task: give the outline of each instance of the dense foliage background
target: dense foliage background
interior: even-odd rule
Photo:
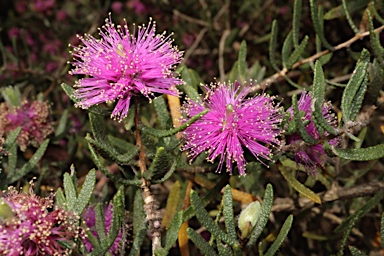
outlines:
[[[102,1],[74,0],[16,0],[0,2],[1,57],[0,64],[0,102],[43,101],[49,104],[49,117],[52,130],[48,134],[49,141],[29,144],[25,148],[12,146],[18,134],[3,130],[2,163],[0,178],[0,188],[5,191],[8,186],[29,187],[29,181],[35,178],[34,190],[37,195],[46,196],[52,191],[57,192],[58,205],[69,204],[69,208],[80,214],[83,209],[70,205],[81,202],[69,198],[68,191],[72,186],[75,194],[80,192],[89,171],[95,167],[96,186],[89,182],[90,205],[94,205],[98,202],[120,204],[122,225],[124,230],[123,241],[127,255],[133,248],[142,255],[151,255],[152,230],[141,226],[148,214],[139,195],[142,188],[138,149],[127,149],[138,142],[133,114],[121,123],[109,118],[111,104],[88,110],[77,109],[70,98],[72,87],[79,77],[69,75],[71,56],[69,51],[80,44],[77,34],[82,35],[87,33],[95,36],[109,14],[116,24],[147,24],[150,17],[156,21],[158,33],[173,32],[174,43],[185,55],[177,71],[186,84],[178,88],[182,91],[181,104],[185,102],[185,97],[205,92],[200,83],[234,80],[253,84],[252,94],[265,92],[276,97],[286,111],[292,104],[292,96],[316,88],[323,89],[325,101],[330,101],[339,123],[340,150],[329,153],[334,156],[323,168],[317,168],[315,175],[296,163],[289,151],[278,151],[269,167],[259,163],[249,154],[245,155],[248,162],[246,176],[230,175],[223,170],[216,174],[217,163],[213,165],[200,156],[191,166],[178,147],[180,142],[172,135],[161,139],[156,133],[143,130],[141,138],[147,158],[145,163],[154,170],[154,176],[143,176],[149,182],[147,187],[156,200],[154,211],[162,224],[163,254],[180,255],[201,255],[201,243],[187,239],[188,249],[180,246],[180,233],[178,243],[173,235],[188,229],[180,223],[189,219],[188,225],[208,241],[212,232],[209,221],[204,223],[191,212],[175,218],[177,213],[188,208],[191,188],[197,193],[191,193],[193,209],[199,212],[198,201],[202,197],[207,212],[223,230],[228,223],[222,219],[223,203],[232,201],[225,185],[230,184],[232,189],[234,217],[238,216],[243,208],[251,202],[273,195],[271,214],[267,214],[268,222],[255,245],[246,250],[247,238],[238,240],[243,254],[252,255],[267,251],[282,229],[283,223],[293,217],[292,225],[276,255],[365,255],[383,255],[383,212],[382,201],[384,190],[383,134],[384,130],[384,50],[381,45],[383,38],[384,2],[363,0],[341,1],[283,1],[155,0]],[[144,126],[167,130],[172,128],[169,111],[175,104],[171,99],[161,96],[161,100],[148,104],[144,99],[140,106],[140,121]],[[343,122],[343,100],[350,96],[355,119]],[[180,226],[167,232],[171,220],[179,217]],[[341,150],[367,148],[381,144],[370,152]],[[167,173],[157,173],[154,159],[158,159],[160,168],[167,168]],[[170,156],[162,157],[159,147],[165,147]],[[349,90],[360,77],[361,81],[354,91]],[[211,245],[216,251],[218,245],[212,238]],[[0,125],[6,117],[0,113]],[[266,189],[270,183],[274,190]],[[135,110],[132,102],[131,113]]]

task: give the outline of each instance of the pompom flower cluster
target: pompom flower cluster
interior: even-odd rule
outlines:
[[[98,237],[96,229],[96,216],[95,209],[91,206],[90,206],[83,212],[82,216],[84,220],[86,225],[89,229],[93,236]],[[108,206],[104,208],[104,212],[105,230],[107,235],[109,231],[111,226],[113,214],[113,206],[112,204],[108,204]],[[118,234],[114,242],[108,251],[110,254],[115,255],[119,255],[120,245],[121,247],[122,233],[122,229],[120,229]],[[85,237],[84,243],[88,252],[91,252],[93,249],[93,247],[89,240]]]
[[[191,117],[206,109],[210,111],[200,119],[188,127],[183,133],[184,141],[183,150],[188,150],[191,161],[204,151],[208,152],[207,160],[211,162],[220,155],[219,165],[217,170],[220,170],[225,161],[227,171],[232,174],[233,169],[232,164],[237,163],[238,171],[240,175],[244,175],[246,162],[243,148],[245,148],[255,156],[259,161],[270,159],[272,147],[281,144],[277,138],[281,131],[279,125],[282,119],[281,109],[273,102],[274,98],[264,94],[245,99],[250,89],[246,86],[242,88],[238,83],[230,84],[218,83],[207,89],[207,94],[204,101],[199,102],[189,99],[182,109],[182,111],[185,115],[183,122],[188,121]]]
[[[85,109],[100,103],[117,101],[112,114],[113,118],[121,120],[127,116],[132,96],[141,94],[150,99],[154,97],[154,93],[162,93],[177,96],[178,92],[175,86],[183,83],[180,79],[176,78],[173,71],[175,65],[182,61],[182,53],[177,48],[172,46],[170,35],[156,34],[156,23],[151,20],[147,26],[135,26],[131,35],[127,23],[123,26],[113,24],[110,17],[99,33],[101,38],[97,39],[87,34],[80,38],[84,45],[74,48],[72,54],[75,60],[71,63],[76,67],[69,74],[87,75],[91,77],[78,80],[75,85],[77,89],[75,95],[80,100],[76,105]]]
[[[323,167],[328,158],[322,147],[321,143],[313,145],[306,145],[300,148],[294,153],[294,157],[297,164],[302,164],[306,169],[310,173],[314,173],[317,167]],[[303,92],[298,102],[298,110],[304,112],[304,117],[303,115],[302,121],[309,121],[305,128],[307,132],[313,139],[318,140],[323,137],[328,135],[325,131],[324,134],[320,134],[315,125],[313,121],[311,111],[311,107],[312,95],[309,93]],[[323,116],[327,121],[330,125],[336,125],[337,121],[334,115],[330,111],[332,105],[325,103],[322,108],[322,112]],[[295,133],[287,137],[287,144],[292,144],[302,142],[299,133]],[[290,119],[292,120],[294,113],[293,108],[291,107],[286,111],[290,113]],[[330,144],[334,145],[338,144],[338,139],[334,139],[330,140]]]
[[[5,193],[4,197],[0,199],[0,255],[16,256],[21,255],[33,256],[40,255],[70,255],[72,248],[76,246],[75,242],[79,236],[83,236],[82,231],[77,224],[79,220],[79,216],[73,212],[54,206],[52,197],[44,198],[39,197],[34,194],[32,188],[29,195],[18,191],[15,188],[11,187]]]
[[[12,106],[6,102],[0,103],[0,137],[1,137],[7,134],[11,131],[19,127],[23,127],[18,137],[17,141],[20,148],[24,152],[28,145],[30,145],[37,147],[53,132],[53,127],[50,118],[49,106],[48,103],[39,101],[33,101],[31,102],[25,101],[19,106]]]

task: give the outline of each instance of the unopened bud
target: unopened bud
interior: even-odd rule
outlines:
[[[260,214],[261,207],[260,202],[256,201],[248,205],[240,214],[238,221],[238,226],[241,232],[241,238],[243,239],[249,236],[256,224],[259,218]]]

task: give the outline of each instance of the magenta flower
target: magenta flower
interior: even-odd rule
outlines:
[[[93,236],[98,237],[96,229],[96,218],[95,209],[90,206],[83,212],[82,216],[84,220],[86,225],[89,229]],[[108,205],[108,206],[104,208],[104,214],[105,228],[106,234],[108,234],[112,222],[113,212],[113,205],[109,204]],[[121,243],[122,237],[122,229],[120,229],[118,235],[115,240],[112,246],[110,247],[109,252],[113,255],[119,255],[119,251]],[[84,241],[85,246],[88,252],[90,252],[93,250],[93,246],[87,238]]]
[[[183,132],[184,142],[181,150],[189,150],[188,154],[191,158],[191,161],[204,151],[208,152],[207,160],[213,162],[216,157],[221,155],[219,165],[217,170],[220,171],[225,159],[226,164],[226,168],[232,175],[232,163],[236,162],[238,167],[239,174],[244,176],[246,162],[244,155],[244,146],[248,150],[260,161],[264,159],[270,160],[271,154],[271,146],[276,146],[280,144],[279,140],[276,138],[281,132],[278,126],[283,118],[280,109],[273,102],[273,98],[265,94],[246,99],[250,87],[240,88],[238,84],[230,85],[218,83],[212,89],[208,88],[207,96],[203,102],[195,102],[189,99],[182,108],[182,111],[186,116],[183,121],[184,122],[205,109],[210,111],[200,119],[191,125]]]
[[[294,151],[294,157],[297,164],[301,164],[305,167],[308,172],[313,173],[317,167],[323,167],[328,158],[322,147],[321,143],[314,145],[305,145],[304,147],[300,147],[295,153]],[[298,107],[299,111],[303,111],[305,114],[302,121],[310,120],[309,124],[305,127],[307,132],[310,136],[316,140],[318,140],[322,137],[328,135],[328,133],[320,134],[315,125],[312,119],[311,110],[311,103],[312,95],[309,93],[303,92],[298,102]],[[332,125],[336,125],[337,121],[334,115],[330,111],[331,105],[326,102],[323,106],[322,111],[324,118]],[[287,145],[297,143],[302,141],[298,133],[294,133],[294,134],[287,136]],[[291,116],[291,121],[294,115],[293,109],[291,106],[287,111]],[[330,140],[330,144],[334,145],[338,145],[338,140],[334,139]]]
[[[52,197],[42,198],[35,195],[31,188],[30,195],[19,192],[14,188],[10,187],[3,198],[0,198],[0,208],[2,209],[0,219],[0,255],[14,256],[19,255],[33,256],[38,255],[70,255],[72,251],[71,246],[73,249],[76,245],[75,242],[78,237],[83,235],[81,230],[77,224],[79,220],[79,216],[74,213],[58,207],[54,207]]]
[[[51,123],[48,103],[38,101],[34,101],[31,103],[24,101],[20,107],[11,106],[5,102],[0,104],[0,137],[19,127],[23,127],[18,137],[18,143],[22,151],[24,151],[29,144],[37,148],[42,143],[47,136],[53,132],[53,127]]]
[[[106,24],[99,32],[101,39],[96,39],[89,34],[79,38],[85,46],[74,47],[72,54],[75,58],[72,64],[76,67],[69,73],[91,76],[88,78],[83,78],[76,82],[75,86],[77,88],[75,96],[81,100],[76,105],[83,108],[87,108],[100,103],[118,101],[112,113],[112,118],[121,120],[127,115],[131,97],[134,95],[141,94],[150,99],[154,97],[154,93],[162,93],[177,96],[178,92],[174,86],[184,83],[179,79],[174,77],[173,67],[182,60],[182,53],[178,51],[176,47],[171,46],[172,41],[170,36],[155,34],[155,22],[151,20],[147,28],[145,25],[137,27],[137,34],[135,25],[131,35],[126,23],[122,28],[120,25],[115,26],[110,18],[106,20]]]

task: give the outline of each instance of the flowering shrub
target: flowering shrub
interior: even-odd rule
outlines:
[[[251,255],[308,255],[381,254],[384,220],[381,207],[383,182],[384,132],[382,114],[383,103],[384,51],[380,37],[384,29],[383,4],[379,1],[302,1],[182,1],[130,0],[103,1],[67,0],[35,1],[16,0],[0,2],[2,25],[0,40],[0,187],[5,192],[0,201],[0,254],[5,255]],[[28,195],[19,191],[32,179],[36,180]],[[56,196],[44,197],[51,189]]]

